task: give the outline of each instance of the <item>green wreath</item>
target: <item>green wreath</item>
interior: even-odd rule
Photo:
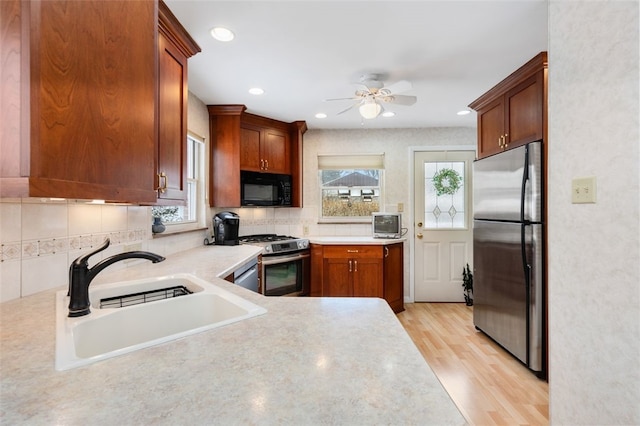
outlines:
[[[448,195],[452,195],[456,193],[460,188],[462,184],[462,179],[460,175],[455,170],[448,168],[444,168],[437,172],[433,177],[433,181],[437,196]]]

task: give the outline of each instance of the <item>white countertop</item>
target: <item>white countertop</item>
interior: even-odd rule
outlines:
[[[307,237],[311,243],[315,244],[336,245],[348,245],[352,244],[359,245],[386,245],[404,242],[406,238],[392,239],[375,238],[368,236],[311,236]]]
[[[0,304],[0,421],[4,424],[91,424],[95,425],[160,424],[400,424],[465,424],[463,418],[385,301],[381,299],[347,298],[284,298],[266,297],[219,279],[258,254],[260,248],[245,245],[230,247],[202,247],[171,256],[157,265],[147,262],[122,270],[101,272],[93,284],[183,272],[194,274],[266,308],[268,312],[261,316],[72,370],[59,372],[54,369],[55,347],[55,289],[20,299]]]

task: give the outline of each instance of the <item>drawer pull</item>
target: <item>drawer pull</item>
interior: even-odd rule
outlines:
[[[352,250],[348,249],[347,252],[350,253],[359,253],[359,250]]]

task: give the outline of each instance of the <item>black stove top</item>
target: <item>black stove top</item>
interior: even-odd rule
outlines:
[[[290,240],[297,240],[298,238],[290,236],[281,235],[273,234],[257,234],[255,235],[240,236],[239,239],[240,242],[250,243],[261,242],[270,242]]]

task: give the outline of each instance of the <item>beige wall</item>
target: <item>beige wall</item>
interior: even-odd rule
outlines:
[[[640,425],[640,241],[639,70],[638,1],[559,1],[551,0],[549,11],[549,280],[550,410],[552,424]],[[572,177],[597,176],[597,204],[571,204],[570,188]]]

